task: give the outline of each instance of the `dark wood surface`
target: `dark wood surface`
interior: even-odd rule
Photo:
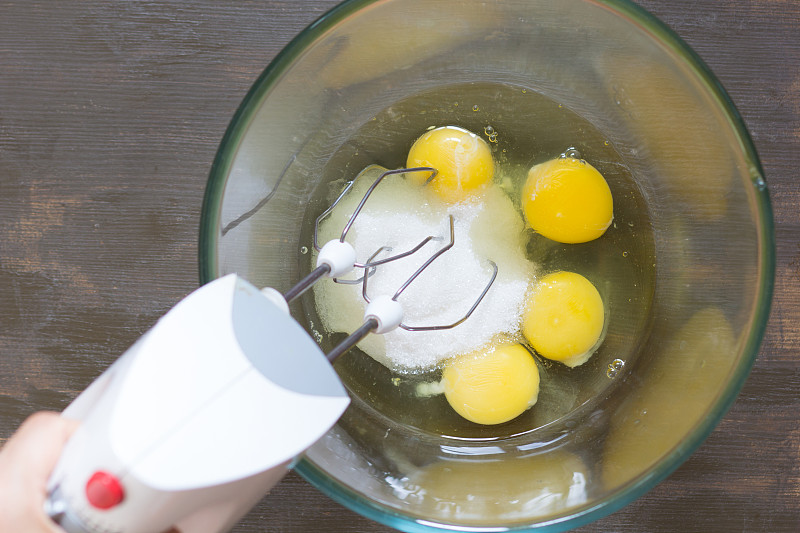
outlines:
[[[197,287],[197,232],[204,187],[216,147],[238,103],[262,69],[294,35],[335,4],[336,0],[218,2],[98,0],[82,1],[0,1],[0,442],[6,439],[29,413],[42,409],[60,410],[184,294]],[[662,532],[800,532],[800,179],[800,3],[795,0],[640,0],[641,4],[667,23],[695,49],[721,80],[746,121],[763,161],[776,217],[777,281],[770,324],[758,360],[735,405],[703,446],[667,480],[630,506],[579,531]],[[235,531],[309,532],[390,531],[337,505],[291,473]]]

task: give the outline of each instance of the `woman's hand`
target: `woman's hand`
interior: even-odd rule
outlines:
[[[44,513],[43,508],[47,493],[47,481],[57,462],[64,445],[78,424],[51,412],[39,412],[30,416],[0,450],[0,533],[63,533],[62,529],[52,522]]]

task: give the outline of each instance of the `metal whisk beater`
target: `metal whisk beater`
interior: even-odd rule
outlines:
[[[473,304],[461,318],[449,324],[420,326],[411,326],[403,323],[403,307],[397,300],[407,288],[437,259],[452,248],[455,244],[454,217],[449,214],[449,242],[434,252],[396,291],[393,296],[382,296],[370,298],[368,294],[368,281],[379,266],[411,256],[418,252],[429,242],[443,239],[432,235],[425,238],[409,250],[379,259],[380,254],[393,252],[390,246],[381,246],[363,263],[357,262],[355,249],[345,239],[371,194],[386,177],[415,172],[427,172],[431,174],[425,183],[429,183],[437,174],[436,169],[429,167],[417,167],[385,171],[370,185],[346,223],[339,238],[320,246],[318,240],[320,222],[331,213],[352,188],[355,181],[350,182],[331,205],[316,218],[312,245],[319,253],[315,269],[282,295],[286,302],[294,300],[324,277],[330,277],[336,283],[362,284],[362,297],[368,303],[363,324],[326,355],[331,362],[354,346],[370,333],[384,334],[399,327],[407,331],[431,331],[451,329],[461,324],[470,317],[489,291],[497,276],[498,268],[494,261],[489,261],[492,268],[491,277]],[[362,276],[354,280],[339,279],[357,268],[365,270]]]

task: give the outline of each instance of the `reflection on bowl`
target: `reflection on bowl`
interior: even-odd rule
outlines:
[[[662,457],[682,445],[683,436],[701,421],[695,406],[711,403],[728,377],[729,359],[736,351],[735,336],[730,324],[719,307],[709,307],[695,312],[669,341],[664,351],[665,356],[658,359],[647,371],[648,388],[638,395],[629,395],[620,405],[615,413],[604,445],[602,481],[607,487],[619,487],[647,471]]]
[[[405,497],[425,515],[444,517],[448,521],[488,526],[518,522],[532,516],[551,516],[587,503],[588,469],[577,456],[564,452],[551,454],[521,456],[513,460],[493,461],[490,456],[479,461],[444,460],[411,472],[406,479],[398,480],[397,492],[409,492]]]

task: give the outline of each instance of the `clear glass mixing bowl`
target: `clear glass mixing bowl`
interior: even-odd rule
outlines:
[[[399,417],[367,391],[351,387],[354,403],[337,426],[300,461],[295,469],[327,495],[362,514],[402,530],[561,531],[581,525],[623,507],[667,476],[701,444],[734,400],[753,363],[766,325],[773,283],[774,255],[772,216],[762,170],[745,126],[719,83],[687,45],[654,18],[628,1],[514,0],[481,2],[409,0],[354,0],[338,6],[296,37],[263,72],[241,105],[223,139],[210,176],[202,215],[200,262],[202,283],[234,271],[260,286],[286,289],[310,269],[308,222],[325,208],[331,183],[351,178],[368,162],[402,167],[398,155],[421,132],[407,130],[401,115],[387,131],[374,130],[372,146],[357,135],[375,116],[390,117],[402,102],[421,94],[451,94],[497,84],[540,95],[591,122],[624,161],[641,199],[636,228],[645,237],[632,240],[641,260],[634,268],[651,269],[653,282],[640,289],[643,304],[635,312],[621,303],[609,309],[617,329],[609,330],[606,353],[585,371],[594,373],[594,394],[576,399],[574,408],[534,431],[512,432],[498,438],[463,438],[423,430]],[[468,120],[469,113],[443,115],[450,102],[428,102],[432,120]],[[313,302],[307,299],[292,312],[312,333]],[[539,116],[522,101],[508,115],[518,122]],[[614,357],[624,360],[624,367],[605,368]],[[480,105],[493,107],[489,96]]]

